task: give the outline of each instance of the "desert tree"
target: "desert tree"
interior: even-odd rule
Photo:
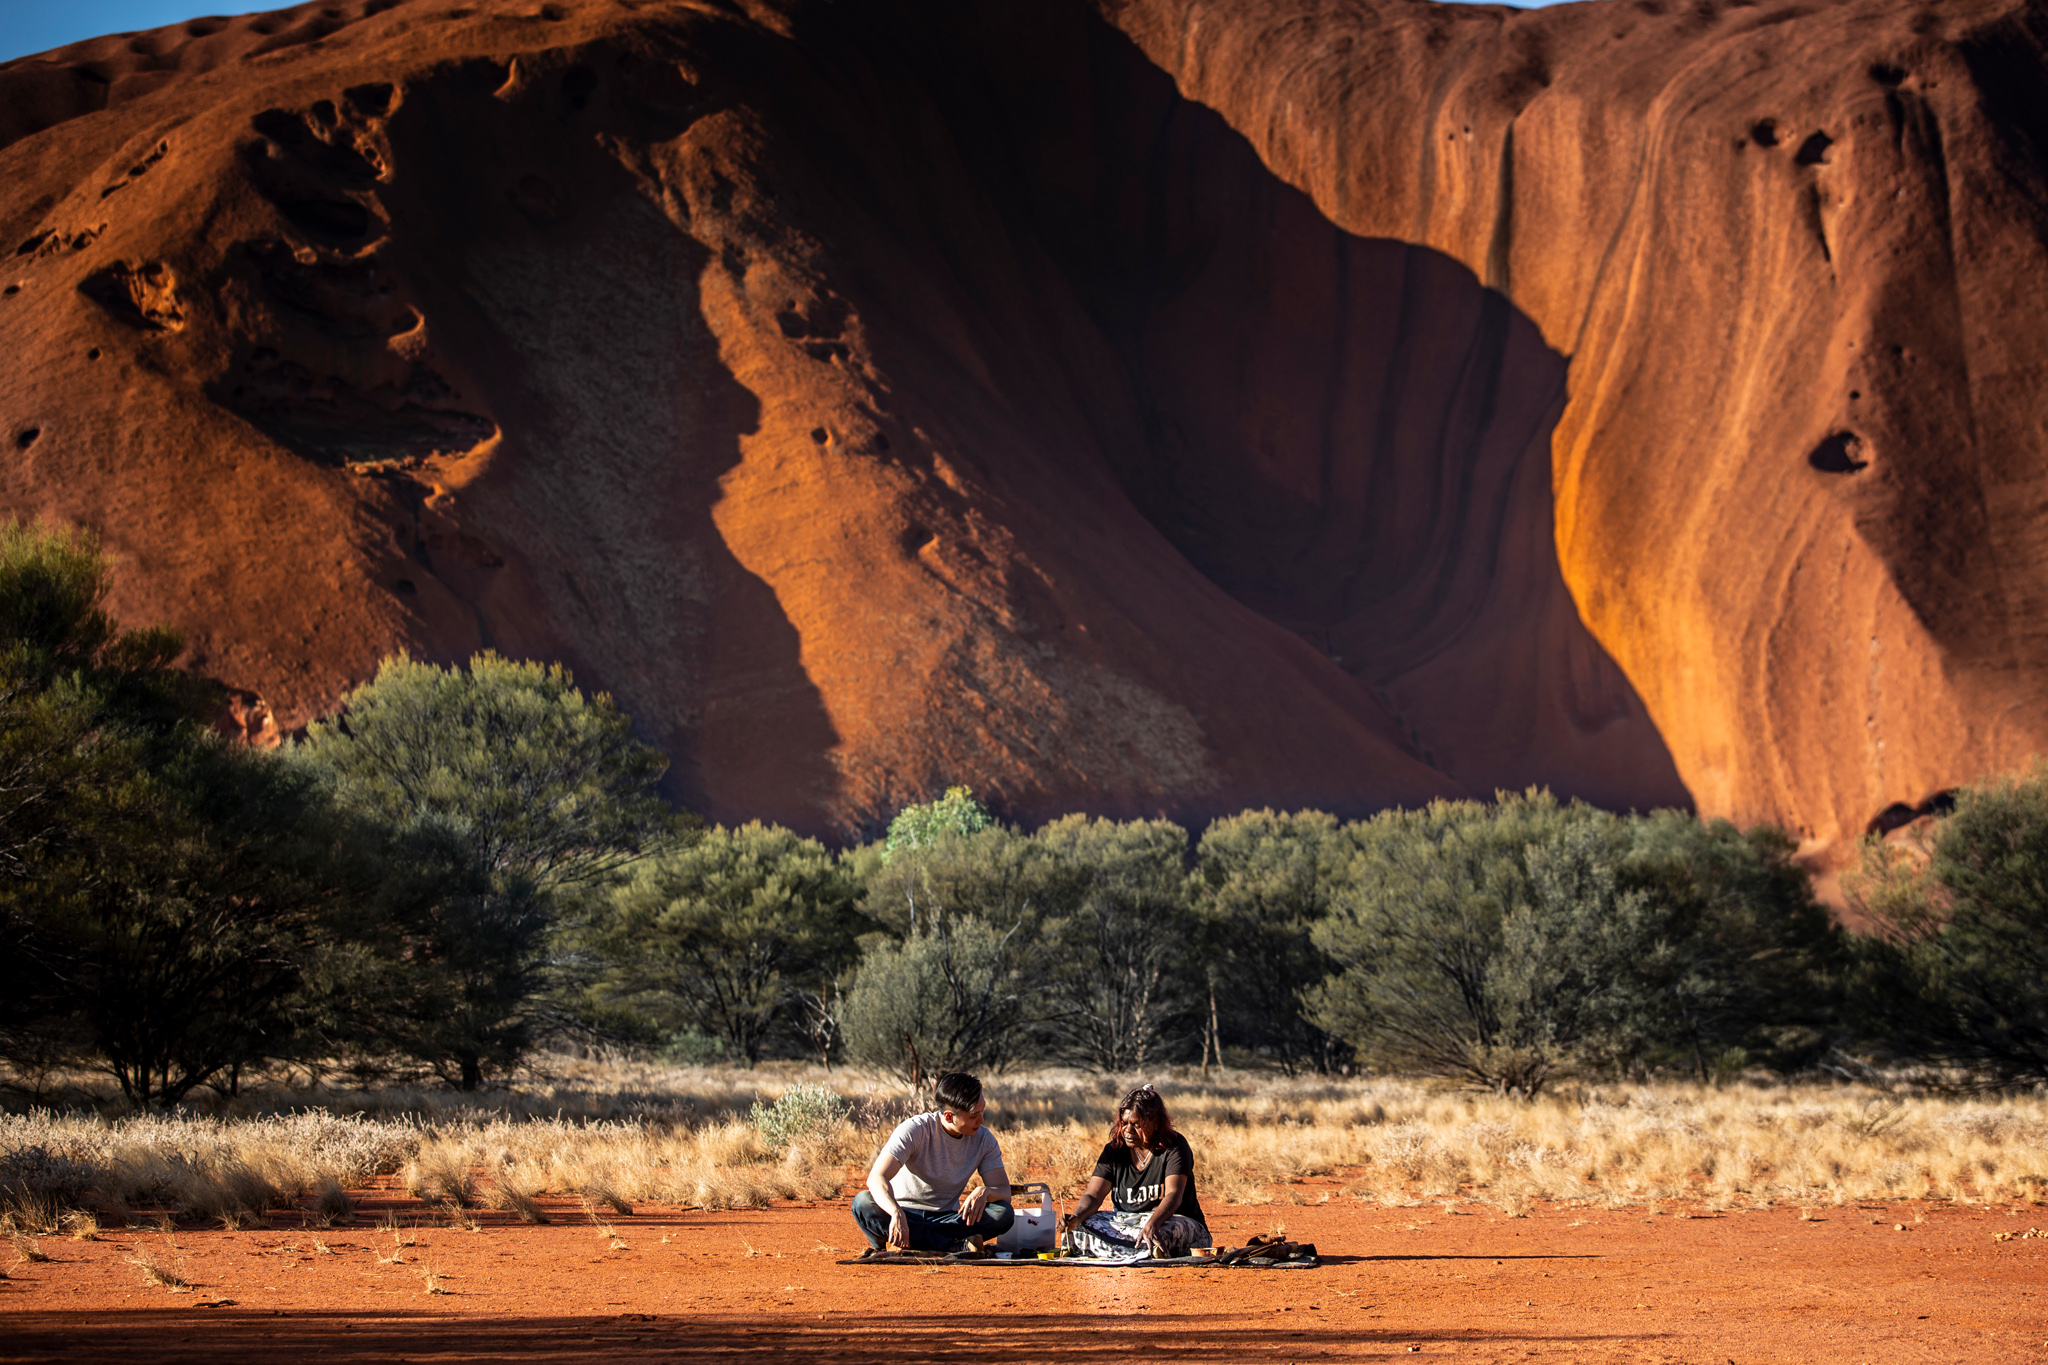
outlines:
[[[1202,987],[1220,1001],[1219,1039],[1271,1054],[1290,1074],[1303,1064],[1329,1070],[1342,1043],[1304,1011],[1304,994],[1316,988],[1333,968],[1314,934],[1328,912],[1350,851],[1333,816],[1311,810],[1287,814],[1262,809],[1214,821],[1200,838],[1189,896],[1198,918],[1205,972]]]
[[[175,631],[122,629],[107,611],[112,565],[90,533],[0,523],[0,1001],[0,1043],[17,1063],[56,1051],[113,1074],[134,1104],[165,1105],[290,1046],[304,1000],[303,962],[339,929],[338,907],[359,890],[346,835],[313,785],[272,756],[230,746],[207,727],[219,690],[170,667],[183,646]]]
[[[244,1066],[293,1053],[310,1016],[318,1012],[307,964],[344,941],[378,876],[344,818],[331,809],[319,784],[294,765],[195,730],[182,753],[130,790],[109,797],[123,808],[108,816],[129,834],[103,848],[91,875],[67,879],[55,903],[62,929],[51,935],[63,984],[91,1036],[92,1051],[132,1102],[144,1106],[175,1104],[201,1083],[233,1093]]]
[[[1680,950],[1669,931],[1670,906],[1644,889],[1624,887],[1617,876],[1628,841],[1627,822],[1583,811],[1540,841],[1523,846],[1520,859],[1527,894],[1509,896],[1500,926],[1498,946],[1480,981],[1493,1023],[1491,1035],[1470,1049],[1466,1071],[1511,1094],[1534,1096],[1557,1071],[1574,1065],[1616,1069],[1638,1058],[1662,1037],[1669,1020],[1662,984],[1676,974],[1671,963]]]
[[[839,1015],[848,1050],[855,1060],[918,1077],[953,1068],[996,1067],[1044,1046],[1047,1015],[1054,1008],[1047,991],[1052,950],[1046,941],[1057,900],[1059,868],[1042,843],[1007,826],[974,820],[972,829],[948,821],[909,850],[863,849],[850,859],[862,887],[862,912],[881,929],[863,937],[861,961]]]
[[[909,853],[933,845],[946,836],[969,836],[994,824],[991,814],[966,786],[949,786],[936,801],[904,807],[892,818],[884,839],[884,849],[888,854]]]
[[[1391,1069],[1459,1078],[1511,1095],[1534,1096],[1560,1071],[1631,1072],[1677,1063],[1708,1079],[1718,1066],[1758,1061],[1795,1066],[1811,1060],[1828,1024],[1839,957],[1835,937],[1783,835],[1767,826],[1744,832],[1679,811],[1624,817],[1531,791],[1485,803],[1440,801],[1421,811],[1393,811],[1346,828],[1358,850],[1318,939],[1339,968],[1312,996],[1317,1018],[1352,1041],[1367,1061]]]
[[[862,912],[893,935],[910,938],[940,928],[951,918],[972,914],[1005,930],[1024,923],[1023,941],[1030,941],[1051,906],[1057,870],[1044,845],[1007,825],[989,824],[969,830],[943,828],[922,843],[893,852],[872,846],[855,851],[849,861],[862,889]]]
[[[123,630],[107,611],[113,570],[97,538],[88,531],[23,523],[12,518],[0,523],[0,890],[30,877],[52,857],[91,845],[93,836],[83,808],[106,790],[147,767],[163,745],[204,706],[205,696],[169,667],[183,648],[181,636],[163,627]]]
[[[1495,804],[1439,800],[1420,810],[1390,810],[1343,831],[1351,853],[1331,879],[1332,904],[1313,932],[1333,970],[1306,995],[1313,1019],[1354,1046],[1365,1061],[1385,1069],[1462,1078],[1504,1093],[1528,1095],[1539,1090],[1557,1064],[1554,1053],[1536,1035],[1543,1027],[1530,1009],[1549,989],[1538,975],[1510,985],[1502,953],[1508,923],[1529,913],[1533,895],[1526,856],[1530,846],[1546,844],[1572,822],[1600,819],[1590,808],[1562,806],[1546,793],[1503,794]]]
[[[556,926],[589,910],[638,857],[679,831],[676,818],[654,789],[667,760],[634,736],[629,718],[605,695],[585,696],[562,666],[510,661],[486,651],[456,670],[398,657],[386,660],[374,680],[348,695],[340,717],[313,725],[298,758],[326,775],[339,804],[351,814],[380,822],[416,872],[412,884],[438,887],[437,894],[403,896],[390,966],[397,986],[376,1006],[374,1024],[384,1038],[465,1091],[479,1087],[487,1070],[509,1066],[531,1045],[550,974]]]
[[[970,914],[950,917],[936,927],[900,940],[885,934],[870,934],[843,1008],[847,1050],[855,1060],[898,1075],[918,1089],[932,1076],[951,1070],[998,1070],[1034,1050],[1032,1036],[1039,1019],[1043,974],[1020,948],[1021,921],[1002,929]]]
[[[877,894],[871,895],[871,913],[894,918],[894,904],[900,899],[904,932],[914,936],[918,932],[921,899],[930,901],[925,870],[941,849],[966,839],[975,849],[988,849],[989,843],[973,843],[971,837],[995,824],[991,815],[966,786],[948,787],[936,801],[903,807],[892,819],[881,845],[870,857],[875,873],[866,878]],[[880,905],[884,896],[891,902],[886,913]],[[957,867],[960,860],[955,856],[947,865]]]
[[[1688,1067],[1704,1083],[1722,1072],[1758,1063],[1787,1072],[1811,1065],[1840,1033],[1845,960],[1842,933],[1814,897],[1809,876],[1792,860],[1797,847],[1784,832],[1766,824],[1741,831],[1725,820],[1701,821],[1687,812],[1666,810],[1628,821],[1628,846],[1617,871],[1622,885],[1644,892],[1661,913],[1656,948],[1631,963],[1631,971],[1644,982],[1643,1003],[1659,1017],[1644,1031],[1643,1057]]]
[[[1053,964],[1053,1010],[1047,1024],[1060,1055],[1105,1074],[1140,1070],[1160,1061],[1176,1043],[1193,1036],[1203,994],[1199,924],[1190,906],[1186,831],[1168,821],[1114,821],[1073,815],[1054,822],[1035,834],[1056,865],[1056,928],[1045,933]]]
[[[779,1037],[809,1033],[808,1003],[828,1011],[836,977],[856,959],[858,934],[869,926],[854,908],[859,892],[844,864],[817,841],[757,822],[732,829],[717,826],[683,846],[647,859],[611,895],[594,920],[588,942],[600,965],[595,994],[645,1018],[663,1034],[691,1026],[722,1039],[730,1053],[753,1065]],[[822,1040],[828,1061],[832,1038]]]

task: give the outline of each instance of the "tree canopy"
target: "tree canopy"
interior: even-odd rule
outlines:
[[[561,666],[509,661],[487,651],[463,669],[442,668],[400,656],[386,661],[374,680],[348,695],[339,718],[314,724],[296,757],[327,780],[340,807],[389,831],[388,858],[412,873],[397,880],[408,892],[385,941],[386,959],[407,964],[374,1012],[386,1039],[464,1089],[475,1089],[489,1068],[504,1068],[529,1046],[553,980],[555,933],[565,918],[594,912],[597,894],[617,882],[629,864],[680,828],[654,787],[667,760],[635,737],[629,720],[606,695],[585,696]]]

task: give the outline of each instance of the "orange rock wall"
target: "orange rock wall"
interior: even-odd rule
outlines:
[[[1351,231],[1421,242],[1463,262],[1525,312],[1572,368],[1552,451],[1559,561],[1589,627],[1635,683],[1702,811],[1786,823],[1819,848],[1856,836],[1878,812],[2024,760],[2043,747],[2044,499],[2044,233],[2042,19],[2025,4],[1573,5],[1538,12],[1302,3],[1140,3],[1117,6],[1118,21],[1190,96],[1222,111],[1276,171]]]
[[[1822,849],[1881,810],[2013,760],[2036,742],[2031,372],[2037,164],[2025,136],[2039,51],[2004,8],[1957,6],[1932,27],[1872,6],[1857,26],[1780,7],[1659,15],[1612,3],[1525,14],[1401,4],[777,4],[485,3],[457,10],[369,0],[106,39],[0,67],[0,332],[17,362],[0,374],[1,506],[99,526],[122,559],[120,611],[185,627],[193,666],[248,692],[266,727],[301,726],[394,649],[454,660],[479,647],[567,660],[673,754],[676,795],[708,813],[849,835],[955,780],[1026,822],[1068,810],[1205,816],[1267,802],[1345,811],[1536,782],[1618,806],[1675,803],[1790,823]]]

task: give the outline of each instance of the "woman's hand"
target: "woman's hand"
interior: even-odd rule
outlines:
[[[1099,1208],[1110,1190],[1110,1182],[1102,1176],[1091,1176],[1072,1212],[1062,1216],[1057,1229],[1063,1233],[1081,1224]]]

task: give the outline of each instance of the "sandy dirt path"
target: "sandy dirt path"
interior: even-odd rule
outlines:
[[[1338,1202],[1310,1207],[1224,1208],[1215,1215],[1220,1242],[1240,1242],[1283,1221],[1290,1236],[1319,1244],[1326,1264],[1309,1271],[1105,1270],[1045,1267],[841,1267],[832,1262],[862,1245],[843,1202],[714,1215],[648,1206],[614,1221],[618,1248],[579,1209],[557,1207],[557,1224],[527,1228],[488,1214],[479,1233],[429,1221],[417,1203],[392,1204],[404,1221],[423,1220],[404,1249],[367,1217],[329,1230],[107,1231],[95,1242],[42,1238],[49,1262],[13,1265],[0,1289],[0,1360],[277,1360],[449,1362],[478,1360],[1117,1361],[1153,1358],[1220,1362],[1435,1358],[1480,1361],[1860,1363],[2039,1361],[2048,1350],[2048,1238],[2025,1238],[2029,1217],[1937,1205],[1849,1206],[1803,1221],[1794,1209],[1694,1217],[1539,1207],[1527,1218]],[[192,1283],[182,1295],[147,1285],[128,1258],[145,1249]],[[427,1293],[428,1268],[446,1293]]]

